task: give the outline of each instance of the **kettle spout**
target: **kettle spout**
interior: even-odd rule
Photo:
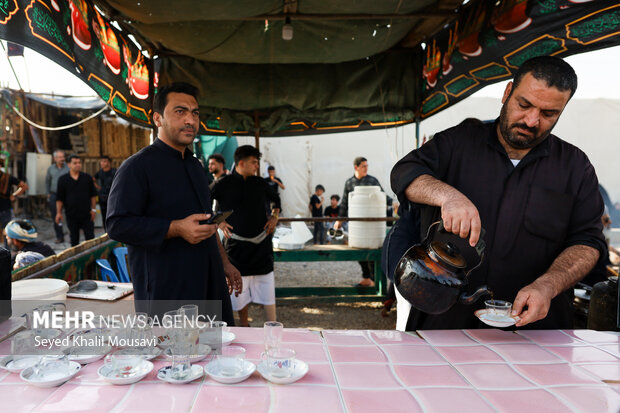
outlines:
[[[492,296],[492,292],[486,287],[488,286],[483,286],[470,295],[465,294],[467,293],[461,293],[459,301],[464,304],[469,305],[470,305],[476,302],[482,295],[486,294],[490,296]]]

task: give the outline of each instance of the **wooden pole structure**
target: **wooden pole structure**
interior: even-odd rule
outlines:
[[[256,110],[254,113],[254,118],[255,144],[255,148],[260,151],[259,147],[260,131],[260,122],[259,118],[258,113]]]

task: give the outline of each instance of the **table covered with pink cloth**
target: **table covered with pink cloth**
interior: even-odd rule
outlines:
[[[102,361],[87,365],[70,381],[56,388],[36,388],[22,381],[18,375],[0,371],[0,411],[5,412],[180,412],[322,412],[477,412],[605,412],[616,413],[620,411],[620,334],[586,330],[556,331],[447,330],[404,333],[396,331],[352,330],[340,331],[328,330],[284,329],[282,346],[293,348],[300,359],[309,364],[309,373],[296,383],[285,385],[270,384],[256,372],[246,381],[232,385],[219,384],[207,376],[189,384],[175,385],[162,382],[156,378],[157,369],[170,363],[162,357],[154,360],[155,368],[142,382],[124,386],[110,385],[96,375]],[[244,346],[248,359],[258,364],[263,347],[263,331],[258,328],[231,328],[236,335],[235,344]],[[8,340],[0,344],[0,353],[9,354]]]

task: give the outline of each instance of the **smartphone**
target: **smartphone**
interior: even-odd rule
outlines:
[[[233,213],[233,209],[228,211],[218,211],[208,219],[198,222],[201,224],[219,224],[221,223]]]

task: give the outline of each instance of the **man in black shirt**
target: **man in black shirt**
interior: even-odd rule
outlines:
[[[26,219],[16,219],[11,221],[6,225],[5,229],[8,245],[12,247],[18,252],[34,252],[39,253],[44,257],[55,255],[55,251],[48,245],[42,242],[36,241],[38,235],[37,230],[33,223]],[[15,264],[15,258],[13,258],[13,268]]]
[[[69,169],[69,173],[61,176],[58,180],[57,197],[57,214],[54,221],[58,224],[62,221],[62,211],[64,206],[67,220],[67,226],[70,232],[71,246],[79,245],[80,229],[83,229],[85,241],[94,238],[94,222],[96,211],[96,192],[91,175],[81,172],[82,165],[80,156],[75,155],[71,155],[67,158]]]
[[[228,173],[225,167],[225,160],[224,156],[218,153],[214,153],[208,157],[208,168],[209,172],[212,176],[213,182],[214,182],[220,179]]]
[[[264,178],[267,183],[273,192],[274,191],[277,195],[278,191],[278,187],[279,188],[284,191],[285,187],[280,178],[276,176],[276,170],[274,166],[270,165],[267,169],[268,173],[268,177]]]
[[[198,91],[195,86],[180,81],[160,88],[154,99],[152,120],[157,127],[157,138],[152,144],[130,157],[120,166],[111,188],[108,205],[107,230],[110,238],[127,244],[129,264],[136,302],[136,311],[142,311],[161,316],[161,309],[156,305],[159,300],[198,301],[201,314],[209,309],[200,309],[203,300],[221,300],[222,319],[230,325],[235,325],[229,295],[232,290],[241,291],[241,275],[228,259],[219,239],[216,225],[204,223],[212,214],[211,207],[212,201],[204,168],[187,147],[192,144],[199,130],[199,108],[197,100]]]
[[[264,305],[267,321],[275,321],[276,317],[274,276],[273,271],[273,262],[272,235],[276,226],[280,209],[280,200],[278,195],[269,189],[266,181],[256,175],[261,154],[256,148],[246,145],[237,148],[234,155],[235,169],[228,175],[216,182],[212,189],[212,195],[221,211],[234,211],[227,221],[232,232],[226,229],[224,245],[232,263],[239,269],[243,278],[243,290],[238,297],[231,297],[234,310],[239,312],[241,326],[248,326],[248,303],[253,302]],[[274,206],[270,214],[267,207],[271,202]]]
[[[102,221],[105,230],[106,225],[107,203],[109,194],[116,171],[116,169],[111,167],[111,160],[109,156],[105,155],[100,158],[100,165],[101,169],[94,176],[93,182],[98,192],[99,204],[101,209]]]
[[[542,56],[524,62],[504,91],[500,116],[494,124],[466,123],[436,134],[432,140],[403,158],[393,168],[391,176],[392,187],[402,202],[412,202],[421,206],[421,233],[425,233],[431,222],[441,217],[447,230],[476,245],[484,226],[486,247],[482,265],[469,274],[469,292],[486,283],[496,299],[513,301],[513,314],[520,317],[516,327],[564,329],[572,328],[572,286],[587,274],[606,250],[601,221],[603,206],[594,169],[583,152],[550,133],[577,87],[577,78],[572,68],[559,57]],[[412,309],[406,329],[482,328],[474,315],[475,307],[457,304],[443,314],[431,315]]]
[[[315,194],[312,195],[310,199],[309,208],[313,217],[323,217],[323,208],[322,204],[324,199],[323,194],[325,190],[323,186],[319,184],[315,188]],[[325,240],[325,235],[324,226],[322,222],[314,222],[314,230],[313,245],[324,244]]]

